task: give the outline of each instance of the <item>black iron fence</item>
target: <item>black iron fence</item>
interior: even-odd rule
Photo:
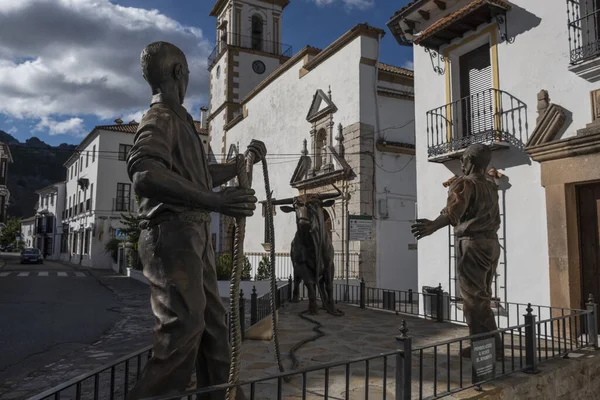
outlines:
[[[208,58],[208,68],[210,69],[220,55],[226,50],[228,46],[238,47],[286,57],[291,57],[293,54],[292,46],[276,41],[263,40],[259,37],[255,36],[244,36],[244,35],[228,33],[222,36],[211,53]]]
[[[270,261],[270,253],[266,252],[248,252],[244,254],[246,258],[246,273],[245,278],[252,280],[264,280],[269,279]],[[351,279],[357,279],[359,275],[360,257],[359,253],[350,253],[346,255],[345,252],[335,252],[334,257],[334,279],[346,279],[346,275]],[[289,253],[275,253],[275,265],[276,279],[281,280],[287,280],[293,273],[293,264]],[[226,252],[216,254],[217,271],[228,271],[231,269],[232,257],[232,253]],[[347,268],[350,273],[347,274]]]
[[[599,3],[595,0],[567,0],[568,36],[570,52],[570,60],[571,64],[577,64],[596,57],[600,54],[600,12]]]
[[[521,148],[527,140],[527,105],[510,94],[501,90],[490,88],[428,111],[426,114],[427,122],[428,157],[435,157],[466,148],[471,144],[482,143],[504,142]]]
[[[364,398],[435,399],[470,388],[519,371],[536,373],[539,364],[585,347],[598,348],[597,307],[591,295],[586,310],[579,310],[527,305],[519,316],[512,318],[520,323],[482,334],[465,336],[414,347],[404,319],[400,328],[400,335],[395,338],[396,350],[346,361],[322,364],[285,373],[247,381],[235,385],[243,390],[249,399],[262,398],[282,399],[291,396],[306,398],[308,393],[328,398],[333,390],[360,395],[364,392]],[[111,364],[71,380],[31,398],[33,400],[65,398],[64,394],[79,399],[109,399],[124,398],[152,354],[151,345]],[[440,322],[452,320],[452,314],[444,312],[444,297],[448,297],[439,286],[423,292],[410,291],[398,291],[368,287],[362,279],[359,285],[335,285],[336,298],[345,297],[345,302],[364,308],[371,307],[412,315],[420,315]],[[251,298],[251,325],[270,315],[270,294],[258,297],[254,289]],[[192,399],[199,394],[223,392],[231,386],[224,384],[169,396],[157,397],[152,399]],[[279,307],[291,298],[291,282],[278,289],[275,305]],[[240,313],[246,316],[245,299],[241,294]],[[541,319],[535,312],[549,313],[559,315]],[[492,339],[495,334],[500,338],[498,344]],[[480,368],[482,360],[488,362]]]

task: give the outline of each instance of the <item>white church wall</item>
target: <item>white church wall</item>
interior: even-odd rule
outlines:
[[[264,141],[268,150],[270,181],[274,198],[292,197],[298,192],[290,186],[290,180],[299,158],[303,140],[307,139],[310,144],[311,124],[305,120],[316,90],[320,89],[327,93],[330,86],[333,100],[338,110],[334,115],[334,123],[345,126],[358,122],[360,110],[359,101],[361,45],[364,38],[359,36],[300,79],[299,73],[304,61],[299,62],[281,75],[245,104],[248,114],[246,118],[236,125],[227,133],[228,141],[240,143],[240,151],[244,151],[251,139],[255,138]],[[296,230],[294,214],[286,214],[278,210],[275,217],[276,245],[276,252],[289,252],[289,247]],[[263,251],[261,244],[264,242],[264,219],[259,209],[254,216],[247,220],[245,247],[246,251]],[[263,178],[260,164],[254,167],[253,184],[260,201],[265,199]],[[340,69],[339,65],[345,65],[345,69]]]
[[[237,90],[240,99],[242,99],[263,80],[269,75],[269,72],[274,71],[281,63],[279,57],[255,54],[244,51],[240,51],[238,55],[234,57],[234,60],[238,62],[238,66],[235,67],[235,71],[239,72],[239,77],[234,77],[232,82],[240,84]],[[262,74],[255,73],[252,66],[253,62],[258,60],[262,61],[265,65],[265,72]]]

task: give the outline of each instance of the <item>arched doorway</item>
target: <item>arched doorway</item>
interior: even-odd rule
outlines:
[[[262,51],[263,29],[263,21],[261,16],[257,14],[253,14],[251,21],[251,27],[252,49],[255,50]]]

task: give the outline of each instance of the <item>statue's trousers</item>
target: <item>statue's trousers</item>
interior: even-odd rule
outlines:
[[[181,392],[187,388],[195,368],[197,376],[197,387],[227,383],[230,363],[230,349],[226,319],[226,311],[219,294],[215,265],[215,256],[211,241],[209,215],[205,221],[193,221],[177,219],[167,220],[143,229],[138,244],[139,255],[144,267],[144,275],[151,285],[151,304],[156,323],[153,333],[154,353],[128,396],[128,400]],[[201,399],[224,399],[225,390],[216,394],[204,395]],[[245,399],[242,391],[238,390],[238,399]]]
[[[496,235],[489,235],[489,237],[474,238],[470,237],[459,237],[457,249],[457,272],[460,288],[460,293],[463,300],[463,309],[466,321],[471,335],[494,331],[498,329],[494,315],[491,307],[492,285],[495,276],[500,254],[500,245]],[[495,334],[496,348],[502,350],[502,342],[500,334]]]

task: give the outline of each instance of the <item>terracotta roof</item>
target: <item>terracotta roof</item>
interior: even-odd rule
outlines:
[[[454,12],[440,19],[427,28],[422,31],[413,41],[415,44],[419,44],[420,42],[465,16],[477,9],[487,4],[497,5],[507,10],[511,10],[511,5],[503,0],[474,0],[461,9]]]
[[[95,129],[99,129],[104,130],[118,132],[135,134],[137,130],[139,123],[135,122],[135,123],[120,124],[106,125],[96,126]],[[194,121],[195,126],[198,133],[203,134],[208,134],[208,130],[201,128],[201,121]]]
[[[408,3],[397,11],[396,11],[392,17],[392,18],[402,13],[406,10],[419,3],[423,3],[429,0],[415,0]]]
[[[378,67],[380,70],[404,76],[410,77],[414,77],[414,73],[412,70],[395,66],[392,65],[379,62]]]

